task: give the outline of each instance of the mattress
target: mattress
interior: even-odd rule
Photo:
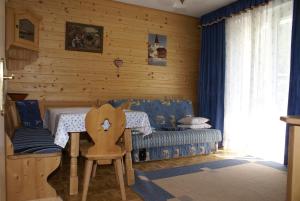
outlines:
[[[134,150],[138,149],[158,147],[181,145],[200,143],[206,143],[219,142],[222,140],[222,136],[220,130],[214,129],[202,129],[196,130],[188,129],[190,130],[180,131],[158,131],[154,132],[151,134],[144,137],[143,136],[142,134],[133,134],[132,137],[132,142],[133,148]]]

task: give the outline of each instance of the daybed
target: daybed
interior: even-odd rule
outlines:
[[[133,161],[137,162],[155,160],[168,159],[188,156],[208,154],[217,151],[218,144],[222,139],[220,130],[214,129],[202,129],[194,130],[190,129],[186,130],[178,129],[177,124],[178,120],[184,117],[194,115],[192,102],[187,100],[169,100],[165,101],[159,100],[147,100],[139,99],[127,100],[121,99],[123,100],[113,100],[109,101],[115,108],[129,101],[131,110],[143,111],[147,113],[149,118],[150,123],[153,128],[153,133],[144,137],[142,133],[135,130],[132,131],[133,157]]]

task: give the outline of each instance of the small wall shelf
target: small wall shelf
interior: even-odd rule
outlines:
[[[21,47],[27,49],[38,51],[39,47],[39,29],[41,18],[35,15],[31,12],[28,10],[16,10],[11,8],[7,8],[6,19],[7,28],[6,33],[6,49],[8,49],[12,46]]]
[[[39,48],[39,29],[41,18],[34,14],[30,11],[25,9],[20,10],[18,9],[13,9],[7,6],[6,11],[6,50],[8,62],[6,67],[10,70],[16,70],[23,69],[27,65],[33,62],[37,59]]]

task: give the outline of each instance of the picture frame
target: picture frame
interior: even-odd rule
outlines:
[[[148,36],[148,63],[149,65],[166,66],[167,64],[167,36],[158,34],[154,34],[150,33]]]
[[[76,51],[88,52],[99,53],[103,53],[103,34],[104,28],[101,26],[91,25],[78,23],[70,22],[66,22],[65,41],[65,50]]]

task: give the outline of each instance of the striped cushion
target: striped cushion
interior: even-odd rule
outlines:
[[[20,128],[15,131],[15,134],[12,140],[12,141],[14,148],[14,152],[17,153],[51,153],[60,152],[62,148],[54,144],[54,139],[51,134],[47,129],[42,129]]]

